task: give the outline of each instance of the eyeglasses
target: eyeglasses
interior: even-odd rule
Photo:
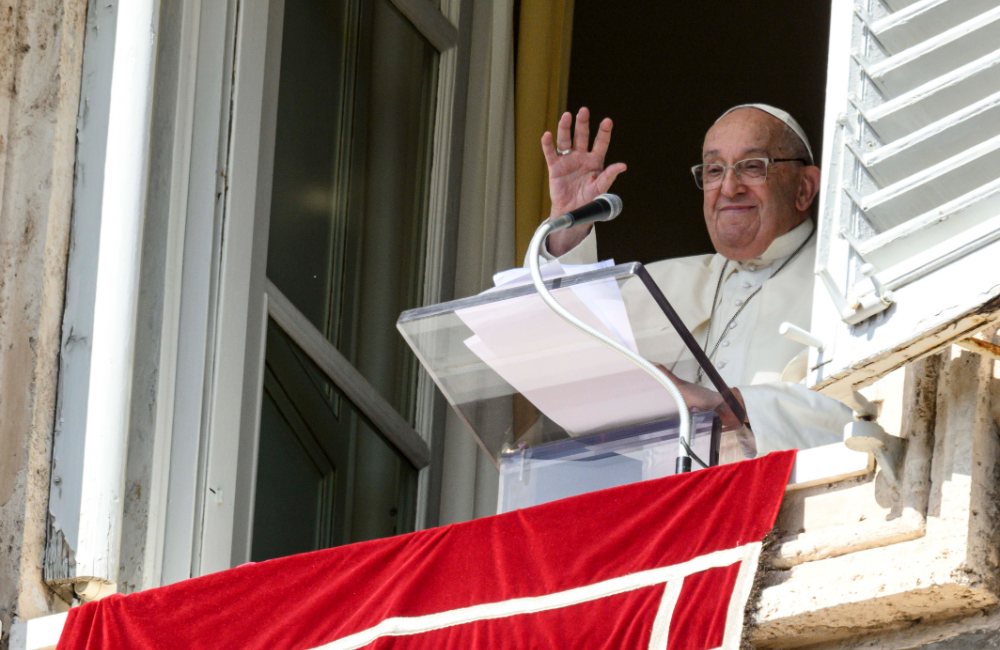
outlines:
[[[695,165],[692,169],[696,184],[701,189],[706,190],[715,189],[722,184],[728,169],[733,169],[738,180],[747,185],[757,185],[762,184],[766,181],[769,165],[773,163],[790,162],[800,162],[805,165],[809,165],[808,161],[802,158],[786,159],[751,158],[739,161],[732,165],[725,165],[717,163]]]

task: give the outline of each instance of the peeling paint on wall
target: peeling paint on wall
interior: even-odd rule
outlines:
[[[62,313],[76,143],[75,136],[86,12],[86,0],[0,0],[0,450],[0,571],[0,622],[5,634],[14,618],[31,618],[67,607],[43,585],[41,562],[46,533],[51,441],[55,403],[60,326]]]

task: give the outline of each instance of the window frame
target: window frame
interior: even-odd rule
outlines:
[[[228,102],[223,108],[229,134],[225,170],[225,186],[214,322],[211,327],[213,352],[209,356],[201,466],[196,491],[200,524],[194,534],[190,575],[202,575],[249,561],[263,380],[264,336],[269,314],[300,343],[308,342],[322,368],[372,421],[386,424],[382,431],[419,470],[417,527],[436,522],[437,505],[432,490],[440,464],[433,464],[434,432],[443,428],[443,412],[431,382],[420,376],[416,431],[396,413],[338,352],[308,323],[266,279],[267,240],[283,6],[283,0],[242,1],[236,18],[232,63],[231,114]],[[449,0],[439,9],[428,0],[391,0],[401,13],[440,51],[439,62],[424,290],[425,303],[449,298],[454,282],[454,254],[465,99],[470,1]],[[462,13],[462,30],[455,24]]]
[[[870,280],[858,270],[878,242],[912,232],[914,224],[909,221],[863,244],[851,235],[848,221],[857,209],[848,191],[861,172],[857,156],[860,146],[847,144],[861,129],[859,99],[851,94],[864,73],[864,57],[851,48],[859,36],[870,39],[870,17],[847,0],[833,0],[832,7],[824,125],[823,166],[819,198],[818,240],[812,326],[813,333],[826,344],[823,350],[810,349],[808,383],[813,389],[849,402],[854,392],[911,361],[942,350],[955,341],[972,336],[998,318],[1000,291],[990,277],[990,261],[1000,254],[1000,220],[984,222],[974,242],[961,235],[932,247],[926,245],[903,263],[877,270]],[[847,307],[849,295],[874,297],[880,284],[894,293],[888,309],[878,303],[855,310]],[[932,227],[938,223],[924,215],[923,221]]]

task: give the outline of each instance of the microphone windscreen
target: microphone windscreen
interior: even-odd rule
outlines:
[[[618,195],[610,193],[606,193],[599,196],[598,199],[603,199],[607,201],[611,207],[611,215],[605,220],[610,220],[615,218],[621,213],[623,206],[622,200]]]

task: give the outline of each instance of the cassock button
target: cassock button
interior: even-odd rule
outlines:
[[[727,340],[724,340],[721,344],[722,347],[728,347],[730,344],[731,343]]]
[[[752,272],[752,271],[756,271],[757,269],[756,265],[751,264],[749,265],[748,266],[748,270]]]
[[[736,306],[739,306],[743,304],[743,300],[741,299],[736,299],[734,302]]]
[[[729,326],[730,329],[734,329],[737,325],[738,324],[734,321],[730,323]]]
[[[744,281],[742,284],[742,287],[745,288],[750,288],[751,286],[751,285],[748,281]]]
[[[725,361],[721,361],[717,363],[717,368],[722,369],[726,366],[726,362]]]

